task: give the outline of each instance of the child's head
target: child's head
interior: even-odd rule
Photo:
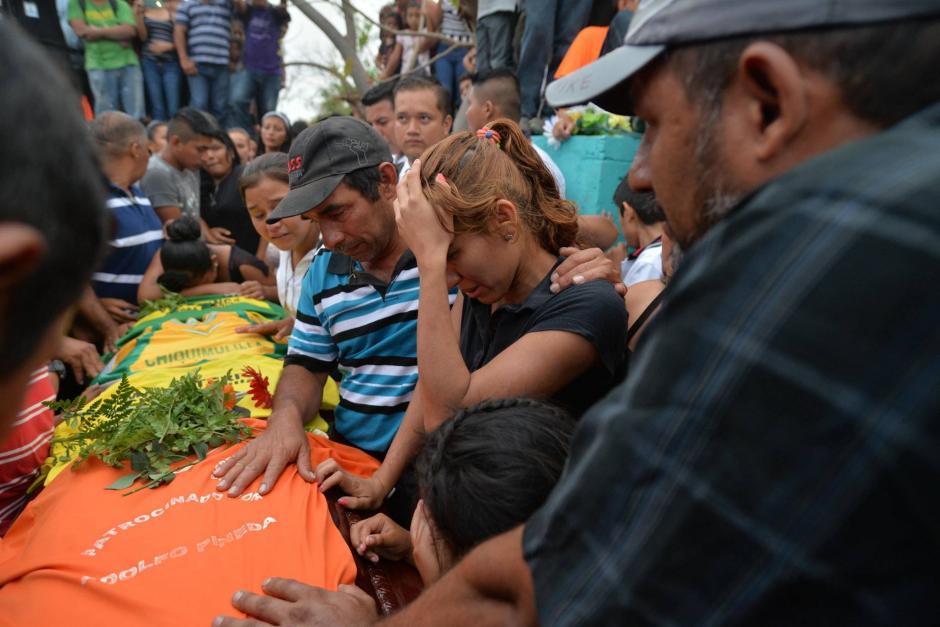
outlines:
[[[497,302],[510,290],[520,264],[530,257],[536,247],[557,256],[561,247],[570,246],[575,242],[578,229],[576,208],[572,202],[561,199],[554,179],[517,124],[507,119],[499,119],[477,131],[456,133],[434,145],[422,155],[421,166],[422,185],[432,205],[452,216],[454,233],[448,266],[449,273],[459,278],[462,291],[482,289],[486,296],[471,296],[483,302]],[[446,185],[438,181],[437,175],[443,175]]]
[[[385,6],[380,10],[379,17],[380,24],[383,28],[382,37],[389,37],[394,38],[394,33],[389,31],[403,30],[402,18],[394,4],[390,4]]]
[[[149,145],[148,147],[151,154],[156,154],[162,151],[167,142],[167,123],[159,120],[154,120],[147,125],[147,133]]]
[[[423,506],[417,510],[412,525],[415,563],[427,585],[443,574],[458,559],[485,540],[511,529],[527,520],[544,502],[560,476],[565,463],[574,421],[558,407],[530,399],[515,398],[487,401],[461,411],[428,436],[416,462],[417,478]]]
[[[261,238],[275,245],[279,250],[286,251],[300,248],[311,249],[315,244],[319,234],[317,222],[305,219],[299,215],[281,219],[270,225],[266,220],[289,191],[288,166],[289,156],[285,153],[278,152],[261,155],[245,166],[240,179],[240,190],[254,227]]]
[[[407,5],[405,16],[405,20],[409,30],[415,31],[419,30],[421,26],[422,4],[420,0],[410,0]]]
[[[160,257],[164,272],[158,277],[157,282],[170,291],[179,292],[187,288],[214,282],[217,276],[217,259],[201,236],[201,228],[199,222],[190,216],[182,216],[167,225],[166,230],[167,238],[161,248]]]
[[[642,225],[652,225],[665,221],[665,216],[655,197],[654,192],[635,192],[630,188],[627,175],[620,183],[615,192],[613,199],[620,213],[622,229],[627,245],[634,248],[639,245],[639,230]]]

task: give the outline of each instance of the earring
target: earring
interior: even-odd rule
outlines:
[[[504,236],[505,241],[510,242],[513,240],[514,236],[514,234],[512,233],[506,233]]]

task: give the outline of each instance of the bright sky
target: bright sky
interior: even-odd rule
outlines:
[[[292,4],[289,9],[292,18],[284,43],[285,62],[300,61],[311,61],[327,65],[342,62],[338,52],[323,33],[303,14]],[[309,120],[317,115],[321,99],[317,94],[328,82],[322,73],[310,68],[287,67],[287,89],[282,90],[278,107],[293,120],[300,118]],[[313,1],[311,5],[322,12],[342,33],[346,30],[341,11],[327,2]],[[391,0],[352,0],[353,4],[377,21],[379,9]],[[370,66],[378,47],[377,29],[373,28],[374,42],[365,55]]]

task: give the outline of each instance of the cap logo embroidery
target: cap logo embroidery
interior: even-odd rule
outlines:
[[[288,172],[289,174],[301,169],[302,167],[302,156],[298,156],[293,158],[288,161]]]
[[[333,143],[336,146],[346,148],[355,154],[359,166],[366,166],[367,158],[366,152],[372,147],[369,143],[350,137],[346,137]]]

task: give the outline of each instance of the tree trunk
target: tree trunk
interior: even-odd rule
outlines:
[[[305,0],[292,0],[290,1],[323,32],[338,51],[347,64],[351,78],[360,94],[364,93],[369,88],[369,77],[359,57],[359,52],[357,47],[358,37],[356,30],[354,18],[354,10],[347,0],[342,0],[342,10],[346,26],[347,33],[340,33],[334,25],[317,9],[312,6]]]

